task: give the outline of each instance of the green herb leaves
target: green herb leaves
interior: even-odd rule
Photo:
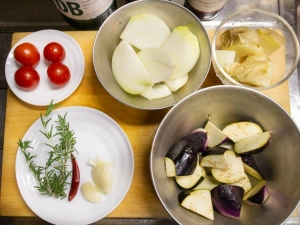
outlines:
[[[35,165],[34,160],[37,156],[30,153],[31,146],[30,145],[30,141],[26,140],[25,141],[19,140],[18,144],[28,164],[30,169],[38,181],[40,185],[34,187],[42,194],[51,196],[62,199],[66,197],[65,191],[67,188],[68,182],[68,178],[71,174],[71,172],[68,168],[67,161],[72,153],[77,150],[75,148],[76,140],[74,131],[70,130],[70,127],[66,120],[67,113],[64,116],[58,115],[58,120],[56,121],[50,126],[50,121],[53,119],[49,116],[53,110],[59,106],[51,102],[44,115],[41,113],[40,118],[44,131],[39,131],[46,137],[48,141],[45,145],[49,147],[49,156],[44,166]],[[59,137],[57,142],[57,138],[53,137]]]

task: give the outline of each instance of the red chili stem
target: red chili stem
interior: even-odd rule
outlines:
[[[78,189],[80,181],[80,174],[79,167],[77,163],[76,159],[73,154],[71,154],[72,166],[72,179],[71,188],[69,194],[68,200],[70,201],[76,196]]]

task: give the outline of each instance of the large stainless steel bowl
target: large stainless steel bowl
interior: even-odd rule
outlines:
[[[159,126],[155,135],[152,147],[150,164],[152,181],[157,194],[161,202],[170,215],[180,224],[190,225],[197,224],[206,225],[210,224],[217,225],[225,224],[236,225],[273,225],[284,224],[292,214],[299,204],[300,194],[300,168],[299,164],[300,154],[300,146],[299,148],[300,135],[299,130],[287,112],[273,100],[257,91],[244,87],[224,85],[225,86],[216,86],[203,89],[192,94],[181,101],[169,111]],[[215,220],[211,221],[187,210],[180,206],[177,199],[178,194],[180,190],[172,178],[166,178],[164,162],[164,157],[170,146],[177,140],[196,128],[203,127],[208,118],[221,129],[226,125],[233,122],[248,120],[259,123],[264,130],[270,130],[272,135],[272,141],[266,150],[255,156],[263,177],[267,180],[269,189],[269,197],[264,204],[257,206],[250,206],[244,203],[242,207],[241,216],[240,220],[230,219],[225,217],[215,212]]]
[[[189,10],[178,4],[170,1],[153,0],[149,1],[137,1],[123,6],[116,11],[103,23],[96,36],[93,48],[93,58],[94,68],[99,79],[104,88],[115,98],[121,102],[132,107],[151,110],[165,108],[172,106],[188,95],[196,91],[203,82],[209,70],[211,58],[211,52],[209,40],[206,32],[199,19],[192,14]],[[131,17],[141,13],[149,13],[157,16],[164,20],[171,30],[175,27],[181,25],[186,25],[197,37],[199,41],[201,54],[194,68],[189,74],[189,80],[182,88],[169,97],[151,101],[138,95],[132,95],[125,92],[121,88],[117,83],[112,73],[111,62],[113,53],[120,40],[119,36],[125,27]]]

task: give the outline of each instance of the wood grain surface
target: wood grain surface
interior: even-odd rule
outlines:
[[[61,103],[61,107],[72,106],[85,106],[94,108],[105,113],[115,120],[123,129],[127,135],[133,147],[135,168],[132,184],[127,195],[121,203],[108,217],[157,218],[169,218],[168,214],[161,204],[153,188],[150,176],[149,160],[151,144],[156,130],[160,122],[169,109],[153,111],[140,110],[129,107],[119,102],[109,95],[101,85],[97,78],[93,68],[92,57],[92,48],[96,31],[72,31],[67,33],[70,35],[78,42],[82,49],[84,54],[86,65],[83,79],[77,90],[69,97]],[[46,107],[33,106],[26,103],[19,99],[8,88],[7,97],[7,103],[5,123],[2,177],[0,207],[2,216],[35,216],[23,200],[17,187],[15,171],[15,164],[16,152],[18,148],[17,143],[18,139],[22,138],[27,130],[39,117],[40,112],[44,112]],[[277,102],[290,113],[290,108],[288,83],[286,82],[281,85],[268,91],[262,91]],[[200,88],[221,84],[214,72],[211,68],[206,80]],[[12,45],[28,34],[29,33],[15,33],[13,36]],[[212,32],[208,31],[211,37]]]

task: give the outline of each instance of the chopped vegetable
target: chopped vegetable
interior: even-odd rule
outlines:
[[[130,18],[130,19],[120,36],[121,39],[126,41],[130,44],[140,49],[150,48],[154,47],[155,48],[160,48],[166,39],[171,33],[169,28],[163,20],[156,16],[151,14],[145,13],[141,13]]]
[[[240,122],[235,122],[228,125],[222,130],[224,134],[228,136],[232,141],[236,142],[247,137],[251,136],[255,134],[262,133],[263,131],[261,127],[256,123],[248,121],[244,121]]]
[[[241,180],[245,178],[246,175],[244,171],[243,163],[240,157],[236,157],[234,161],[231,166],[227,169],[222,169],[212,168],[211,171],[214,178],[218,181],[222,183],[226,183],[228,184],[236,182]]]
[[[224,148],[218,147],[217,146],[212,148],[211,148],[203,153],[202,155],[204,156],[202,160],[201,161],[201,166],[208,167],[210,167],[220,169],[229,169],[232,165],[234,162],[236,158],[235,152],[232,150],[228,150]]]
[[[195,190],[199,190],[201,189],[212,190],[212,189],[220,184],[220,182],[219,182],[212,176],[207,174],[202,182],[196,186],[196,187],[192,189]]]
[[[249,153],[249,152],[253,153],[257,153],[262,151],[268,146],[271,141],[271,135],[269,131],[265,131],[265,132],[250,136],[239,141],[234,144],[234,149],[236,153],[240,154],[245,153]]]
[[[195,65],[200,55],[200,50],[198,38],[185,26],[179,26],[174,28],[172,32],[163,44],[162,48],[168,52],[174,57],[177,64],[173,69],[172,73],[169,78],[169,80],[173,80],[185,75],[190,72]]]
[[[257,165],[255,160],[253,156],[250,154],[240,154],[240,156],[242,159],[244,167],[245,172],[249,175],[259,180],[263,180],[263,179],[259,171],[258,165]]]
[[[208,133],[209,137],[208,142],[208,147],[213,147],[218,145],[222,143],[227,141],[228,139],[226,135],[216,126],[210,121],[208,121],[205,126],[204,128]]]
[[[261,29],[257,29],[258,35],[260,40],[260,44],[262,47],[266,55],[266,56],[270,56],[282,46],[285,44],[286,40],[284,37],[275,31],[267,28],[259,28]]]
[[[179,89],[185,85],[188,80],[188,74],[184,75],[177,79],[173,80],[167,80],[162,83],[165,83],[167,85],[171,92],[175,92]]]
[[[239,219],[243,200],[244,190],[243,188],[238,186],[232,185],[227,185],[221,184],[211,190],[211,196],[214,209],[222,215],[226,217],[232,218],[235,219]]]
[[[267,199],[269,194],[268,191],[267,182],[264,180],[262,180],[253,187],[243,198],[244,201],[250,205],[257,205],[261,204]]]
[[[191,192],[183,192],[179,195],[180,197],[178,198],[181,205],[185,208],[205,217],[211,220],[214,220],[214,214],[213,210],[211,194],[209,190],[205,190],[203,189],[201,190],[195,190]]]

